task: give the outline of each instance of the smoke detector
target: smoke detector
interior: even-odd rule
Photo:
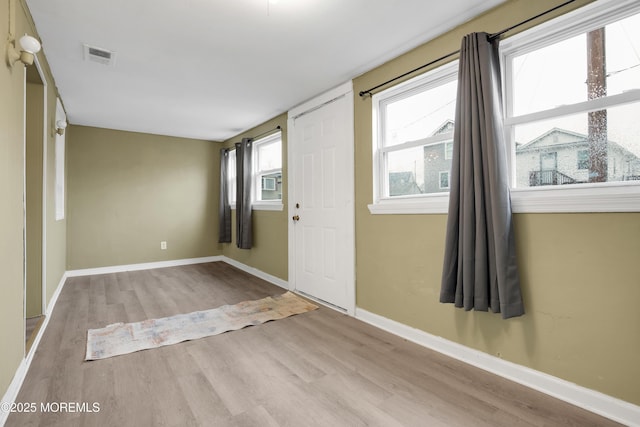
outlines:
[[[84,44],[84,61],[95,62],[103,65],[110,66],[115,66],[115,58],[116,52],[90,45]]]

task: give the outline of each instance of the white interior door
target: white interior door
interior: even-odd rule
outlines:
[[[329,93],[314,102],[309,103],[297,110],[297,115],[289,114],[289,141],[291,175],[289,204],[290,220],[290,278],[296,290],[340,308],[352,314],[355,308],[354,269],[355,271],[353,156],[353,100],[350,83]]]

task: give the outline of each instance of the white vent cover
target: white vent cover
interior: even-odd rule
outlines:
[[[110,51],[106,49],[101,48],[84,44],[84,60],[86,61],[95,62],[104,65],[111,66],[115,66],[115,58],[116,52]]]

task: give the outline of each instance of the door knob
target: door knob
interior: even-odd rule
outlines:
[[[299,215],[295,215],[291,218],[295,221],[299,221],[300,218]]]

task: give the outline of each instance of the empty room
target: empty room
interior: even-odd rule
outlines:
[[[640,426],[640,120],[640,3],[635,0],[394,0],[234,0],[160,1],[0,0],[0,31],[6,38],[0,75],[0,426]]]

